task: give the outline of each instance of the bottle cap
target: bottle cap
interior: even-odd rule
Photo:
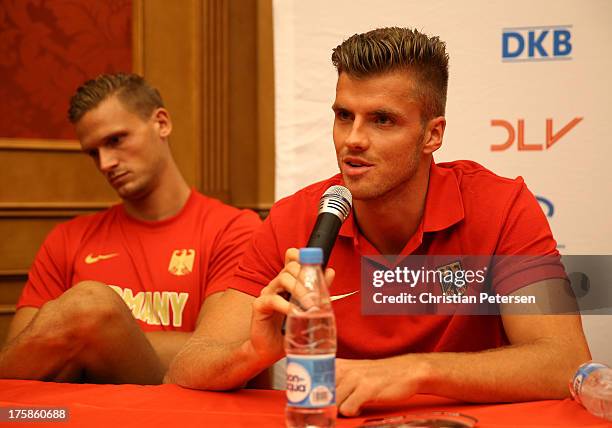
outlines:
[[[321,264],[323,259],[323,252],[321,248],[311,247],[307,247],[299,249],[299,259],[300,263],[307,264]]]

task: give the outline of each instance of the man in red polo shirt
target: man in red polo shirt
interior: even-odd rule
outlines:
[[[326,272],[331,288],[338,335],[337,398],[340,414],[356,415],[364,405],[401,403],[416,393],[430,393],[472,401],[511,401],[566,397],[567,382],[575,368],[590,357],[578,315],[511,315],[491,316],[438,315],[363,316],[361,256],[392,255],[536,255],[542,263],[502,264],[490,287],[495,294],[512,296],[540,289],[563,290],[567,285],[564,271],[558,260],[556,245],[544,215],[522,180],[501,178],[474,162],[460,161],[436,165],[431,154],[441,147],[446,123],[444,115],[448,74],[448,59],[443,42],[410,29],[387,28],[353,36],[336,48],[331,58],[339,73],[333,110],[335,118],[333,134],[340,174],[320,183],[316,183],[276,203],[261,229],[257,232],[238,269],[232,285],[219,301],[219,307],[207,314],[206,329],[199,329],[171,366],[167,379],[189,387],[212,389],[234,389],[284,355],[280,323],[291,306],[279,293],[292,292],[299,269],[296,247],[304,246],[316,220],[319,198],[330,185],[343,184],[351,191],[354,201],[352,213],[342,227]]]

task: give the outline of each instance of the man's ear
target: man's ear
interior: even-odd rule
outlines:
[[[172,129],[172,122],[168,111],[164,108],[161,107],[154,110],[152,114],[152,119],[157,127],[160,137],[164,138],[168,138],[171,133]]]
[[[444,131],[445,131],[446,121],[444,116],[439,116],[427,122],[425,133],[425,141],[423,147],[423,154],[431,154],[437,150],[442,146]]]

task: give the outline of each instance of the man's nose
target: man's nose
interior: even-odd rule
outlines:
[[[118,160],[116,155],[113,150],[106,148],[99,148],[98,152],[99,160],[98,159],[99,165],[99,169],[103,172],[107,172],[115,168],[118,164]]]
[[[363,151],[367,149],[370,144],[369,140],[369,136],[366,129],[366,125],[365,121],[357,117],[352,123],[350,131],[345,140],[345,144],[349,150],[356,151]]]

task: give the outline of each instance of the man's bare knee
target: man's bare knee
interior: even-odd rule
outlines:
[[[81,326],[77,335],[79,344],[83,345],[77,359],[86,379],[93,382],[155,384],[160,383],[163,376],[163,367],[157,355],[137,323],[131,312],[120,296],[111,288],[103,284],[91,282],[87,282],[76,285],[67,302],[74,308],[71,313],[72,320],[70,322]]]
[[[33,323],[41,333],[31,336],[40,349],[45,349],[45,354],[62,355],[61,360],[37,378],[74,381],[81,379],[98,382],[116,382],[159,383],[161,372],[154,352],[151,348],[151,360],[146,362],[143,371],[146,376],[137,371],[143,363],[142,359],[131,359],[130,355],[136,348],[140,351],[149,344],[134,319],[131,312],[117,293],[108,286],[97,282],[88,281],[77,284],[58,298],[43,305]]]
[[[92,334],[99,332],[103,329],[111,329],[119,324],[133,321],[130,311],[115,291],[106,285],[95,281],[85,281],[77,284],[63,294],[57,301],[58,310],[62,315],[61,321],[63,329],[67,330],[76,339],[80,337],[86,339],[92,338]]]
[[[111,301],[117,303],[122,302],[120,296],[109,286],[103,283],[96,281],[81,281],[66,291],[61,297],[63,299],[74,299],[78,301],[99,301],[104,302]]]

